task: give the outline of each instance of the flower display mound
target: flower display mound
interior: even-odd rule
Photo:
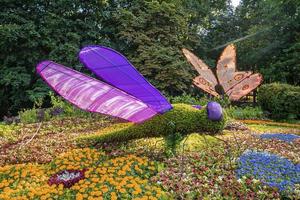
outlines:
[[[158,185],[151,183],[148,179],[157,173],[156,163],[152,162],[145,157],[138,157],[134,155],[129,155],[110,158],[106,156],[103,152],[92,149],[87,148],[83,149],[76,149],[62,154],[50,163],[42,165],[29,163],[27,164],[7,165],[0,168],[0,199],[49,199],[50,197],[54,199],[146,199],[165,199],[166,195]],[[53,178],[60,176],[60,180],[68,181],[77,179],[71,184],[52,184]],[[84,171],[84,176],[80,173]]]
[[[292,191],[295,184],[300,184],[300,164],[296,165],[289,160],[285,158],[270,153],[247,150],[242,154],[238,160],[238,167],[236,171],[238,178],[245,177],[243,176],[249,177],[253,177],[261,181],[265,184],[269,186],[278,188],[280,192],[288,191]]]
[[[297,139],[300,139],[300,136],[299,135],[291,134],[275,133],[268,133],[264,134],[261,134],[260,137],[262,139],[274,139],[281,140],[287,142],[292,142]]]
[[[189,153],[187,153],[170,158],[164,161],[165,167],[157,175],[151,178],[154,181],[160,184],[176,198],[173,199],[273,199],[279,199],[280,195],[276,189],[264,185],[258,180],[249,177],[245,177],[241,179],[236,179],[234,170],[230,166],[230,162],[227,157],[223,154],[225,144],[220,144],[204,151]]]

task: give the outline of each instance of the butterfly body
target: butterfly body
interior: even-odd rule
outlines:
[[[163,135],[180,131],[183,134],[193,131],[201,130],[205,131],[218,132],[222,126],[218,128],[207,128],[208,124],[223,124],[224,120],[221,106],[216,103],[207,104],[207,108],[199,109],[189,106],[173,107],[163,95],[140,74],[124,56],[115,50],[101,46],[94,45],[85,47],[79,52],[79,58],[86,68],[90,69],[94,73],[98,79],[91,77],[72,69],[51,61],[43,61],[37,65],[37,71],[40,75],[53,90],[74,105],[81,109],[91,112],[99,113],[116,117],[138,124],[118,132],[112,131],[103,137],[107,140],[114,138],[132,139],[142,137],[148,137],[153,135]],[[170,124],[175,124],[171,132]],[[196,127],[192,129],[189,127]]]
[[[182,50],[188,61],[192,64],[199,74],[193,81],[194,85],[195,85],[206,92],[214,96],[219,97],[225,94],[230,97],[228,98],[233,101],[238,100],[252,91],[256,88],[261,84],[263,80],[262,76],[258,73],[253,73],[249,71],[236,71],[236,48],[232,45],[230,45],[225,48],[220,57],[218,61],[215,73],[200,59],[187,49]]]

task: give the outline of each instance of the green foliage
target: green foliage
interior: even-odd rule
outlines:
[[[299,8],[300,4],[298,0],[283,1],[277,0],[272,1],[270,0],[265,1],[261,0],[257,1],[249,0],[243,0],[241,4],[237,9],[236,14],[237,20],[236,24],[240,25],[240,37],[253,34],[254,36],[246,40],[244,40],[238,44],[239,61],[238,62],[242,69],[249,69],[258,71],[263,74],[265,82],[269,83],[271,82],[278,81],[293,84],[299,84],[299,70],[295,65],[299,56],[295,48],[295,44],[299,42],[299,29],[300,21]],[[250,69],[249,66],[253,66]]]
[[[181,103],[192,105],[203,105],[207,103],[206,101],[201,101],[200,97],[195,97],[189,94],[184,93],[184,94],[177,96],[167,98],[169,99],[169,100],[172,104]]]
[[[37,117],[38,119],[37,114],[37,109],[33,108],[31,109],[30,109],[22,111],[19,112],[19,115],[21,123],[27,124],[32,123],[36,123],[38,121]]]
[[[209,98],[205,96],[200,98],[201,97],[195,97],[189,94],[184,93],[184,94],[179,96],[171,97],[168,98],[170,102],[175,104],[178,103],[182,103],[192,105],[200,105],[205,106],[208,102],[212,101],[216,101],[216,102],[220,103],[220,105],[224,108],[229,106],[230,105],[230,101],[228,97],[220,98],[212,97],[214,98]]]
[[[19,126],[15,125],[8,125],[0,124],[0,138],[3,138],[9,141],[14,141],[16,138],[16,133],[19,128]]]
[[[266,84],[261,87],[258,92],[258,101],[262,108],[264,110],[270,113],[270,117],[271,117],[278,120],[287,119],[299,119],[300,117],[300,87],[298,86],[294,86],[286,84],[272,83],[274,84]]]
[[[32,109],[24,109],[24,110],[19,112],[19,114],[20,122],[25,124],[34,123],[41,121],[46,121],[50,119],[50,115],[49,110],[43,109],[41,109],[41,107],[43,104],[43,100],[42,98],[38,98],[34,103],[34,105]]]
[[[189,151],[191,152],[195,152],[204,151],[202,150],[208,147],[212,147],[212,148],[219,144],[220,144],[220,140],[213,136],[204,134],[192,133],[192,134],[185,136],[185,137],[180,143],[177,147],[176,151],[179,153],[184,153]]]
[[[52,108],[47,109],[53,111],[59,109],[57,110],[61,110],[62,113],[56,116],[61,117],[91,117],[92,115],[92,113],[85,111],[82,110],[76,107],[69,103],[61,97],[57,95],[56,95],[52,92],[50,92],[49,95],[51,99],[51,102]]]
[[[181,141],[182,141],[183,137],[181,134],[176,132],[177,133],[169,134],[171,135],[167,135],[164,137],[165,143],[165,152],[168,157],[170,157],[176,155],[176,152],[177,148]]]
[[[129,6],[118,8],[112,18],[113,22],[110,22],[110,26],[116,27],[115,32],[114,41],[128,57],[142,74],[154,85],[160,90],[172,95],[177,95],[190,90],[192,75],[191,68],[181,53],[181,49],[192,33],[189,33],[188,20],[188,16],[183,7],[181,1],[146,1],[132,0]]]
[[[14,115],[22,108],[28,108],[33,106],[34,101],[39,98],[43,98],[48,95],[49,87],[35,74],[35,66],[42,60],[49,59],[74,67],[78,67],[78,61],[76,57],[78,50],[82,45],[93,43],[102,43],[103,39],[99,33],[101,29],[101,23],[102,17],[101,12],[105,7],[105,1],[81,1],[77,0],[53,1],[27,1],[21,2],[13,0],[12,1],[4,0],[0,6],[0,52],[1,50],[0,59],[0,117],[9,113]]]
[[[22,111],[19,112],[20,121],[25,124],[34,123],[36,123],[40,121],[47,121],[51,119],[52,118],[66,118],[71,117],[88,118],[92,117],[93,114],[89,112],[81,110],[82,109],[77,108],[63,99],[62,97],[56,95],[52,92],[50,92],[49,95],[51,100],[50,101],[52,106],[49,108],[43,109],[39,108],[41,107],[43,103],[41,99],[37,100],[34,105],[35,106],[31,109],[26,109]]]
[[[299,60],[300,54],[300,33],[298,33],[295,43],[292,43],[290,46],[283,49],[281,54],[279,58],[273,61],[270,67],[271,70],[265,70],[268,75],[272,81],[278,81],[286,83],[290,83],[298,85],[300,85],[300,64]]]
[[[191,49],[202,59],[211,66],[215,66],[215,61],[222,50],[222,44],[235,40],[237,45],[239,70],[255,70],[263,74],[265,82],[271,82],[276,81],[299,85],[299,16],[299,8],[300,4],[298,0],[283,1],[275,0],[260,1],[243,0],[235,10],[230,5],[230,1],[188,0],[146,1],[132,0],[108,1],[104,0],[82,1],[77,0],[53,1],[30,1],[22,2],[5,0],[0,6],[0,97],[0,117],[16,115],[22,109],[32,108],[37,99],[48,99],[49,87],[35,74],[35,65],[43,59],[50,59],[74,68],[80,71],[84,71],[75,56],[80,48],[87,44],[99,44],[109,46],[125,54],[144,76],[156,87],[165,94],[175,96],[185,93],[189,94],[193,92],[192,79],[196,74],[192,67],[187,63],[180,50],[184,47]],[[228,105],[227,99],[221,101],[223,108]],[[45,100],[43,107],[49,106],[50,102]],[[199,104],[204,105],[207,100],[199,100]],[[185,99],[173,101],[189,103]],[[203,93],[197,90],[198,96]]]
[[[235,119],[242,119],[240,120],[247,119],[262,119],[266,118],[264,113],[262,109],[259,107],[252,107],[248,106],[243,108],[244,107],[240,107],[232,106],[233,107],[226,108],[225,111],[226,112],[228,117]]]
[[[226,119],[226,115],[222,120],[218,122],[211,121],[207,117],[206,109],[199,110],[194,108],[189,105],[183,104],[174,104],[174,109],[162,115],[158,115],[147,121],[141,124],[136,125],[129,123],[114,126],[103,130],[97,133],[81,137],[77,139],[79,144],[90,143],[92,144],[97,143],[109,142],[118,141],[125,141],[133,139],[143,138],[148,137],[156,137],[172,135],[172,134],[179,133],[183,136],[194,132],[209,132],[210,134],[214,134],[223,130]]]

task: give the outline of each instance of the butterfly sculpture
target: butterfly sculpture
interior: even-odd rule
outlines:
[[[182,49],[183,53],[189,62],[192,64],[199,74],[200,75],[193,79],[193,84],[208,93],[214,96],[218,97],[221,95],[226,94],[231,101],[236,101],[248,94],[255,89],[262,83],[263,79],[261,74],[257,73],[253,73],[249,71],[236,71],[236,50],[234,45],[228,45],[224,50],[221,55],[217,62],[216,73],[216,77],[212,70],[200,59],[187,49]]]
[[[176,107],[174,108],[160,92],[143,77],[123,55],[116,51],[107,47],[94,45],[84,47],[79,53],[79,60],[100,80],[96,79],[52,61],[43,61],[37,65],[37,71],[40,75],[47,83],[51,88],[68,101],[81,109],[91,112],[95,112],[120,118],[131,122],[141,124],[138,126],[146,126],[152,122],[148,122],[155,116],[161,117],[158,121],[163,121],[162,117],[169,113],[167,117],[169,121],[173,118],[172,113],[175,113]],[[213,123],[219,121],[223,121],[222,108],[217,102],[210,102],[206,107],[206,119]],[[194,114],[204,113],[203,108],[189,106]],[[151,124],[152,128],[147,128],[146,132],[158,127],[160,125]],[[185,119],[180,119],[177,124],[182,123],[182,126],[190,126],[183,124]],[[136,136],[128,137],[126,137],[131,139]]]

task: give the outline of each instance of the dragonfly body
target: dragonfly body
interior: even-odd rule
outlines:
[[[144,137],[163,136],[175,133],[179,133],[183,135],[193,132],[205,131],[214,132],[220,131],[224,125],[224,120],[221,107],[218,103],[212,102],[202,109],[188,105],[177,105],[173,107],[163,95],[141,75],[123,55],[112,49],[101,46],[93,45],[82,48],[79,54],[79,57],[84,66],[93,72],[98,79],[91,77],[72,69],[51,61],[43,61],[37,65],[37,71],[51,88],[71,103],[80,108],[87,111],[99,113],[116,117],[132,122],[114,127],[109,130],[105,130],[95,136],[90,136],[90,139],[95,139],[99,142],[134,139]]]
[[[181,134],[183,136],[193,133],[199,133],[214,134],[219,132],[223,130],[225,123],[225,117],[218,121],[213,121],[208,118],[208,113],[206,108],[200,109],[195,108],[190,105],[184,104],[173,104],[173,109],[170,111],[161,115],[157,115],[151,119],[143,123],[138,125],[130,123],[117,124],[102,130],[92,135],[89,135],[79,138],[78,141],[85,144],[87,143],[91,144],[109,142],[122,141],[126,141],[134,139],[146,138],[151,137],[162,137],[177,133]]]

